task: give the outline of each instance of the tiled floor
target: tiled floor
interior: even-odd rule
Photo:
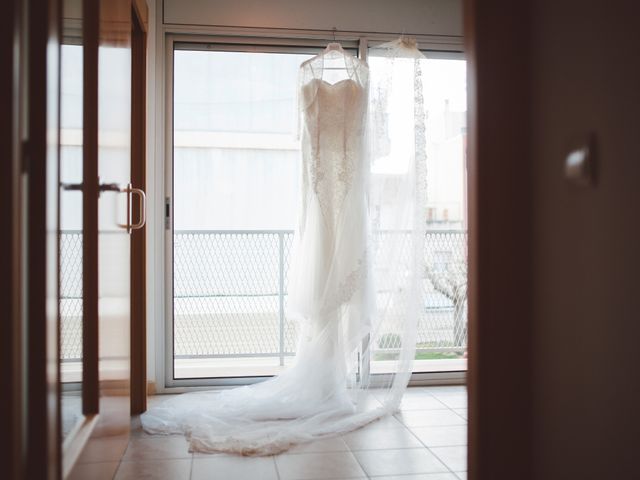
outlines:
[[[167,437],[150,436],[142,432],[138,424],[134,425],[130,442],[117,470],[116,479],[203,480],[289,480],[362,479],[387,480],[449,480],[466,479],[466,401],[466,389],[462,386],[408,388],[399,414],[378,421],[357,431],[338,437],[299,446],[282,455],[254,458],[220,454],[209,455],[188,453],[186,440],[179,436]]]

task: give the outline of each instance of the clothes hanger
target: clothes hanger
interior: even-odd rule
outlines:
[[[415,39],[411,37],[406,36],[405,33],[405,32],[404,28],[398,39],[398,42],[404,47],[411,48],[416,47],[417,43]]]
[[[323,53],[328,53],[332,51],[336,51],[343,54],[345,53],[341,44],[336,41],[336,34],[337,30],[335,26],[332,28],[333,36],[333,40],[332,42],[328,44]]]
[[[323,66],[321,70],[348,70],[347,65],[346,67],[347,52],[345,52],[341,44],[337,42],[336,37],[337,28],[334,26],[332,29],[333,39],[326,47],[323,51],[316,56],[303,62],[302,65],[308,64],[313,60],[317,58],[323,58],[324,56],[333,52],[336,52],[345,58],[345,66],[335,67]]]
[[[337,42],[336,37],[337,28],[334,26],[332,29],[333,37],[333,41],[327,45],[325,49],[322,53],[323,56],[332,52],[336,52],[344,58],[345,64],[342,66],[323,66],[323,70],[331,70],[350,71],[346,64],[347,60],[347,54],[344,50],[341,44]]]

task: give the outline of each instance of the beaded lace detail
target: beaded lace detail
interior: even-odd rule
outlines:
[[[364,257],[359,260],[355,269],[345,277],[338,290],[337,301],[338,304],[344,303],[350,300],[355,293],[360,288],[361,282],[365,279],[366,271],[366,257]]]
[[[367,255],[365,231],[356,230],[358,234],[346,236],[343,223],[349,218],[367,218],[366,203],[364,199],[366,188],[364,184],[369,166],[364,150],[365,128],[367,110],[369,73],[367,65],[346,52],[332,52],[333,60],[344,66],[343,77],[330,83],[323,78],[324,56],[318,56],[314,63],[306,63],[301,66],[299,94],[302,125],[302,184],[303,196],[301,225],[305,225],[310,201],[317,201],[324,233],[321,237],[324,251],[334,259],[340,259],[339,265],[326,271],[321,282],[326,282],[321,294],[324,298],[319,308],[324,311],[331,311],[349,301],[355,292],[361,288],[365,277],[363,273]],[[318,261],[327,262],[326,256]]]
[[[315,101],[305,110],[305,135],[310,147],[309,155],[304,160],[312,188],[318,198],[323,215],[328,223],[334,223],[340,213],[343,202],[352,185],[354,176],[360,166],[363,134],[363,126],[366,103],[366,89],[353,80],[345,79],[333,84],[320,80],[314,80],[303,88],[315,90]]]

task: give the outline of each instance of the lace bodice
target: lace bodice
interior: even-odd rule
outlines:
[[[331,84],[321,79],[314,79],[302,87],[302,95],[308,103],[308,107],[304,110],[303,153],[303,168],[307,171],[304,177],[317,196],[325,220],[330,224],[334,224],[339,216],[347,193],[353,185],[354,176],[362,170],[362,150],[364,117],[366,109],[366,89],[355,80],[348,78]]]
[[[300,278],[289,289],[290,311],[303,318],[326,319],[328,314],[347,304],[362,287],[366,276],[367,254],[366,226],[368,219],[365,184],[370,163],[364,153],[365,124],[368,100],[368,65],[336,46],[334,50],[330,44],[328,50],[301,65],[299,95],[300,106],[302,159],[302,205],[296,244],[304,254],[296,255],[291,278]]]

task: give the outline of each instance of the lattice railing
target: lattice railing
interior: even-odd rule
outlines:
[[[82,232],[63,232],[60,237],[60,298],[61,336],[61,357],[63,361],[79,360],[82,356],[82,243]]]
[[[286,318],[287,278],[293,235],[292,231],[175,231],[174,236],[174,295],[174,353],[177,358],[239,357],[280,357],[281,362],[295,351],[297,334],[296,323]],[[424,277],[425,310],[418,327],[417,349],[422,352],[464,352],[467,344],[467,307],[466,288],[467,266],[467,234],[462,231],[433,231],[426,234],[425,251],[426,267]],[[81,351],[81,261],[82,239],[79,233],[64,233],[61,237],[61,276],[62,354],[65,359],[79,358]]]
[[[282,358],[295,352],[296,332],[295,323],[285,318],[287,273],[293,235],[288,231],[248,231],[210,232],[198,231],[194,232],[175,232],[174,238],[174,354],[176,358],[205,357],[278,356]]]

